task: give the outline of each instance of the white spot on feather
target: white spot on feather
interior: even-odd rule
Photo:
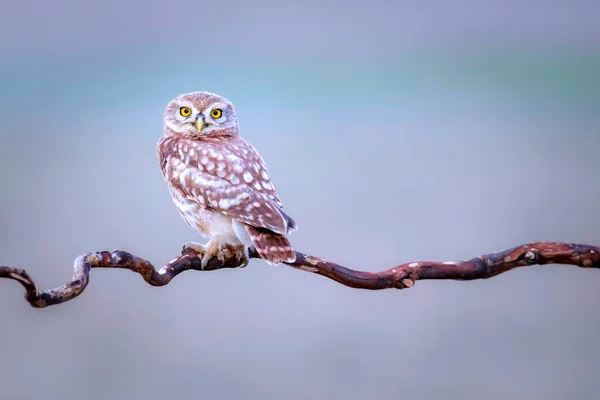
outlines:
[[[418,265],[418,263],[417,262],[413,262],[407,265],[412,268],[419,266]]]
[[[219,200],[219,207],[223,209],[228,209],[230,206],[230,201],[228,199],[224,198],[223,198]]]
[[[249,183],[253,181],[253,178],[251,174],[247,171],[245,171],[243,175],[243,178],[245,182]]]
[[[265,190],[272,190],[273,188],[271,184],[271,183],[264,181],[262,181],[262,185]]]

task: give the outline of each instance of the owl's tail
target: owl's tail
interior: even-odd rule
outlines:
[[[284,236],[264,228],[258,228],[250,225],[246,225],[246,229],[260,257],[270,264],[277,264],[281,262],[285,262],[292,263],[296,261],[296,254],[287,238]]]

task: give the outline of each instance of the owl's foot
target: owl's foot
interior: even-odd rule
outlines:
[[[224,254],[222,250],[221,243],[213,239],[212,239],[205,245],[201,245],[197,243],[191,242],[186,242],[183,247],[183,250],[190,249],[198,253],[202,253],[201,264],[201,269],[206,269],[209,261],[213,258],[217,258],[221,263],[225,263],[225,258]]]
[[[222,247],[227,259],[235,257],[238,265],[238,268],[242,268],[247,266],[249,262],[248,252],[246,247],[243,244],[235,245],[228,244]]]

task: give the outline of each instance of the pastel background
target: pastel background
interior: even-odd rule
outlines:
[[[201,240],[178,216],[159,172],[155,152],[166,104],[180,93],[206,89],[223,95],[236,104],[242,135],[260,150],[286,208],[301,227],[291,238],[297,249],[370,272],[413,260],[460,260],[537,240],[600,244],[600,3],[592,1],[284,1],[10,1],[3,1],[0,17],[0,264],[26,268],[42,288],[59,286],[70,278],[73,258],[86,251],[119,248],[146,258],[159,266],[176,256],[185,240]],[[469,282],[438,281],[418,282],[410,291],[356,291],[311,274],[254,260],[247,269],[184,273],[164,288],[153,288],[129,271],[94,270],[87,290],[73,302],[36,311],[23,300],[23,290],[15,281],[0,281],[0,399],[409,399],[595,399],[600,397],[600,290],[600,272],[561,266],[534,267],[512,271],[489,280]]]

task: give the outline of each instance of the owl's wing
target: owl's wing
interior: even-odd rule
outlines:
[[[193,198],[203,206],[213,209],[251,226],[268,229],[276,233],[283,234],[288,233],[296,229],[296,224],[284,211],[278,198],[270,192],[275,190],[266,190],[262,184],[260,190],[249,184],[248,174],[245,181],[242,173],[240,174],[242,179],[234,179],[230,176],[220,178],[216,173],[216,169],[208,170],[187,166],[187,168],[181,169],[179,179],[183,189],[187,195]]]
[[[279,234],[289,233],[297,229],[297,225],[291,217],[287,215],[270,179],[263,161],[256,150],[248,143],[238,137],[235,141],[216,141],[212,143],[207,139],[203,141],[201,146],[196,142],[171,136],[160,140],[158,146],[158,156],[162,171],[172,188],[203,206],[220,212],[244,223],[257,228],[264,228]]]

